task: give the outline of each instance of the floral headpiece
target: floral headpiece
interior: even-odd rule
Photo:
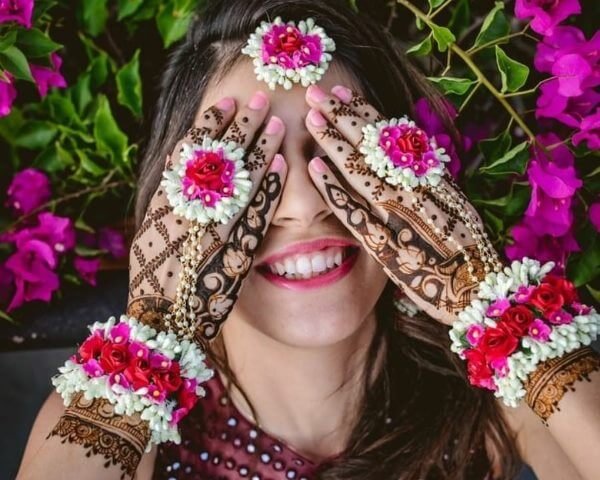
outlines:
[[[312,18],[300,21],[297,26],[293,21],[285,23],[278,17],[272,22],[263,22],[250,37],[242,52],[252,58],[258,80],[264,80],[272,91],[277,85],[281,85],[286,89],[291,89],[293,83],[301,83],[304,88],[319,81],[326,71],[332,58],[331,52],[335,51],[335,42],[329,38],[321,27],[317,26]]]

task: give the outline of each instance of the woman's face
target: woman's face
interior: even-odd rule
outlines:
[[[270,101],[270,115],[275,115],[283,120],[286,130],[280,152],[286,160],[288,171],[279,205],[249,274],[240,292],[239,298],[224,327],[225,335],[231,323],[242,322],[281,343],[301,347],[311,347],[331,345],[358,333],[374,321],[373,309],[385,286],[388,277],[332,213],[312,182],[307,169],[308,162],[323,151],[305,127],[305,119],[309,108],[305,100],[306,89],[296,85],[290,90],[279,88],[272,92],[265,83],[257,81],[251,62],[242,60],[220,82],[207,88],[199,113],[226,96],[233,97],[239,107],[247,103],[258,89],[266,93]],[[344,85],[359,90],[348,74],[333,64],[319,84],[326,92],[336,85]]]

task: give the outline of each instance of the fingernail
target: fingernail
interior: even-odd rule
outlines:
[[[307,91],[307,95],[309,99],[315,102],[319,103],[323,101],[327,98],[327,95],[316,85],[312,85],[308,87]]]
[[[314,109],[311,109],[308,114],[308,118],[311,124],[317,127],[322,127],[326,125],[327,121],[319,111]]]
[[[327,167],[326,165],[320,157],[315,157],[309,162],[309,166],[316,172],[319,173],[323,173],[327,171]]]
[[[283,168],[285,164],[285,162],[284,157],[280,154],[279,153],[274,156],[269,168],[269,172],[280,172]]]
[[[265,128],[265,133],[269,135],[273,135],[279,133],[283,128],[283,124],[282,120],[278,117],[276,116],[272,116],[267,124]]]
[[[256,91],[248,103],[248,107],[253,110],[260,110],[264,108],[267,104],[268,100],[266,94],[261,91]]]
[[[220,110],[226,112],[234,108],[235,106],[235,102],[233,98],[229,97],[224,97],[216,103],[216,107]]]
[[[331,90],[332,93],[339,98],[342,102],[347,103],[351,102],[352,96],[352,90],[346,87],[339,85],[335,85]]]

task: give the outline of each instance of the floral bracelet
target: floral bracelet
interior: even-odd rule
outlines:
[[[151,445],[169,441],[177,443],[181,441],[177,426],[180,420],[188,414],[199,398],[205,396],[205,391],[200,384],[211,378],[214,372],[204,364],[205,355],[193,340],[179,340],[173,332],[159,332],[134,318],[122,315],[118,321],[113,316],[103,323],[97,322],[90,327],[91,334],[80,346],[76,354],[72,356],[51,380],[67,407],[77,392],[83,392],[86,399],[105,398],[113,405],[115,413],[122,415],[139,414],[141,419],[148,421],[151,434],[146,450],[150,450]]]
[[[542,265],[536,260],[525,258],[521,261],[516,261],[499,273],[489,273],[479,286],[478,298],[459,314],[450,331],[451,349],[467,362],[468,379],[472,385],[492,390],[506,405],[515,407],[526,394],[524,384],[528,377],[541,362],[561,356],[591,343],[597,336],[600,329],[600,315],[592,308],[579,302],[576,290],[572,283],[566,279],[549,273],[554,267],[553,261]]]

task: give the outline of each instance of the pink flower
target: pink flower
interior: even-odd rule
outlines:
[[[128,255],[124,237],[122,233],[114,229],[107,227],[99,229],[98,236],[98,245],[100,249],[105,250],[117,259],[123,258]]]
[[[172,363],[169,358],[159,353],[155,352],[150,355],[149,363],[152,369],[158,371],[166,371],[170,369]]]
[[[12,179],[7,191],[7,195],[6,206],[10,208],[15,212],[20,215],[29,213],[49,200],[51,196],[51,192],[50,183],[47,176],[41,171],[34,168],[27,168],[15,174]]]
[[[531,286],[532,287],[526,287],[528,286],[520,285],[514,294],[514,298],[515,302],[520,304],[525,303],[529,300],[530,297],[533,292],[535,287]]]
[[[60,217],[48,212],[44,212],[39,214],[37,218],[38,224],[34,227],[22,229],[14,234],[14,240],[18,246],[22,243],[30,239],[35,239],[43,241],[51,247],[56,255],[62,254],[74,247],[75,243],[75,233],[72,221],[66,217]]]
[[[556,26],[571,15],[577,14],[581,12],[581,8],[578,0],[516,0],[515,9],[515,16],[519,19],[528,19],[532,17],[531,28],[536,32],[543,35],[551,35]]]
[[[490,361],[490,365],[494,371],[497,376],[501,378],[506,376],[509,373],[508,360],[506,357],[500,357]]]
[[[39,94],[42,98],[47,95],[49,88],[53,87],[60,88],[65,88],[67,85],[66,81],[59,71],[62,61],[62,60],[58,54],[52,53],[50,56],[52,67],[48,67],[32,64],[30,64],[31,72],[37,86]]]
[[[513,244],[508,244],[505,248],[505,253],[508,259],[513,260],[517,259],[520,260],[526,256],[534,258],[543,263],[553,260],[556,264],[555,271],[559,273],[563,272],[566,264],[567,259],[570,253],[580,251],[580,248],[571,230],[562,236],[556,237],[549,235],[541,235],[534,226],[532,226],[530,217],[525,217],[520,223],[512,227],[510,233],[513,239]]]
[[[141,343],[137,342],[131,342],[129,346],[129,352],[132,357],[144,359],[148,359],[149,355],[149,348],[145,345]],[[153,369],[152,365],[151,366]]]
[[[468,342],[473,346],[477,346],[484,332],[483,326],[478,324],[472,324],[468,329],[466,333],[466,337]]]
[[[233,177],[235,166],[233,162],[225,158],[222,151],[215,152],[200,150],[195,150],[193,159],[187,160],[185,174],[182,181],[183,192],[188,199],[200,199],[205,206],[214,207],[217,202],[223,197],[231,197],[233,194]]]
[[[323,49],[319,35],[305,35],[296,27],[289,25],[273,25],[272,29],[264,34],[263,38],[262,53],[262,60],[265,65],[276,63],[284,68],[289,69],[301,68],[310,65],[319,65]]]
[[[547,316],[548,320],[552,324],[557,325],[561,325],[568,324],[572,323],[573,319],[572,315],[564,310],[559,310],[551,313]]]
[[[14,78],[9,72],[5,71],[0,74],[0,117],[6,116],[11,112],[12,106],[17,94],[17,92],[14,86]]]
[[[87,258],[79,256],[76,256],[73,261],[74,267],[80,277],[87,283],[95,287],[97,283],[96,275],[101,263],[99,258]]]
[[[16,252],[7,259],[5,267],[11,271],[14,276],[15,292],[7,310],[11,311],[25,303],[36,300],[50,301],[52,294],[59,286],[59,279],[54,270],[56,266],[56,259],[54,253],[48,244],[42,241],[33,238],[19,244]]]
[[[125,323],[118,323],[117,325],[113,326],[109,332],[109,336],[113,343],[118,344],[125,344],[129,340],[131,329],[129,325]],[[143,358],[143,356],[141,357],[138,356],[137,358]]]
[[[7,305],[14,294],[14,276],[11,270],[6,267],[4,263],[0,263],[0,307]]]
[[[528,329],[528,335],[538,341],[542,342],[546,342],[549,338],[551,332],[551,328],[542,320],[537,317],[531,324]]]
[[[529,164],[527,172],[529,181],[532,187],[531,199],[525,214],[529,219],[529,223],[537,230],[538,234],[547,234],[555,236],[564,235],[571,228],[573,221],[573,214],[571,208],[571,200],[577,189],[581,187],[582,182],[577,176],[574,166],[574,157],[565,145],[559,145],[550,152],[550,159],[541,149],[533,148],[533,157]],[[539,142],[544,145],[549,145],[560,142],[559,137],[552,133],[537,136]]]
[[[27,28],[31,28],[32,15],[34,4],[34,0],[0,0],[0,23],[4,23],[13,21],[22,25]]]
[[[102,376],[105,373],[98,361],[94,359],[90,359],[83,365],[83,369],[90,377],[94,378]]]
[[[595,113],[584,118],[580,124],[580,131],[575,134],[572,139],[573,145],[578,146],[582,141],[587,141],[587,147],[591,150],[600,150],[600,107],[598,107]]]
[[[112,372],[109,377],[109,382],[111,386],[115,384],[117,384],[125,388],[130,388],[131,384],[130,383],[122,372]]]
[[[541,94],[536,101],[536,110],[535,114],[537,118],[551,118],[574,128],[578,128],[583,118],[590,114],[592,110],[600,101],[600,94],[593,89],[587,89],[581,95],[573,97],[564,97],[558,93],[559,85],[558,79],[554,79],[544,83],[540,87]]]
[[[500,298],[495,301],[491,304],[489,306],[486,311],[486,316],[491,318],[500,317],[511,305],[509,300],[505,298]]]
[[[581,303],[577,301],[575,301],[569,306],[579,315],[586,315],[590,313],[592,309],[587,305]]]
[[[152,384],[148,386],[148,390],[147,397],[155,401],[155,402],[159,403],[163,402],[166,398],[167,394],[167,391],[155,385]]]
[[[189,412],[190,411],[186,408],[180,408],[173,411],[172,418],[170,422],[171,425],[177,425]]]

